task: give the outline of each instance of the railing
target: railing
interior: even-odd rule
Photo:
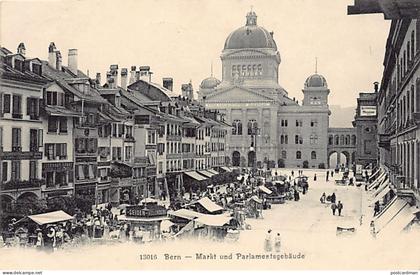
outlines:
[[[32,179],[30,180],[12,180],[8,182],[1,184],[1,190],[12,190],[19,189],[34,188],[38,188],[45,184],[45,179]]]
[[[22,119],[22,117],[23,117],[21,113],[12,113],[12,118]]]

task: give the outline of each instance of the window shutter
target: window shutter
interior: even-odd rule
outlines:
[[[38,132],[38,147],[43,147],[43,129],[39,129]]]
[[[0,117],[3,117],[3,93],[0,93]]]
[[[31,107],[31,98],[27,97],[26,108],[27,106],[26,110],[27,108],[27,115],[30,115]]]

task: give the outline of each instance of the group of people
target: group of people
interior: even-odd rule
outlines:
[[[332,213],[334,216],[338,211],[338,215],[341,216],[343,205],[341,201],[336,202],[337,199],[335,194],[334,191],[331,195],[327,196],[326,196],[325,192],[321,195],[320,200],[320,202],[323,203],[329,202],[331,203],[331,207]]]
[[[273,242],[272,231],[270,228],[267,232],[264,243],[264,248],[265,252],[269,252],[273,251]],[[274,238],[274,251],[276,252],[280,252],[281,250],[281,238],[280,233],[277,233],[275,237]]]
[[[332,169],[331,173],[329,170],[327,170],[326,175],[326,181],[329,181],[330,174],[332,178],[333,176],[334,178],[334,172]]]

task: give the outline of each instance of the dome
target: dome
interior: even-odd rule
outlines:
[[[266,29],[257,25],[257,17],[255,12],[251,11],[246,16],[247,20],[245,26],[239,28],[231,33],[226,39],[224,49],[232,49],[255,48],[269,48],[277,50],[276,44],[273,38],[273,33],[268,32]]]
[[[220,84],[222,82],[216,78],[212,76],[205,79],[201,82],[200,87],[204,89],[210,89],[214,88]]]
[[[325,77],[316,73],[308,77],[305,82],[305,87],[308,88],[323,87],[327,88],[327,82],[325,78]]]

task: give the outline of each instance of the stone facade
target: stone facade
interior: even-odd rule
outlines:
[[[275,166],[305,167],[316,168],[327,166],[327,130],[329,126],[329,117],[328,98],[329,90],[325,78],[318,74],[311,75],[305,82],[303,90],[304,98],[302,104],[288,97],[287,91],[280,86],[278,71],[281,59],[272,33],[257,25],[257,17],[254,11],[247,14],[245,26],[238,29],[231,33],[226,40],[224,49],[221,54],[222,68],[222,82],[212,76],[203,80],[200,86],[199,99],[208,109],[216,109],[225,115],[227,122],[233,126],[232,131],[228,134],[226,148],[233,166],[261,166],[265,163]]]

